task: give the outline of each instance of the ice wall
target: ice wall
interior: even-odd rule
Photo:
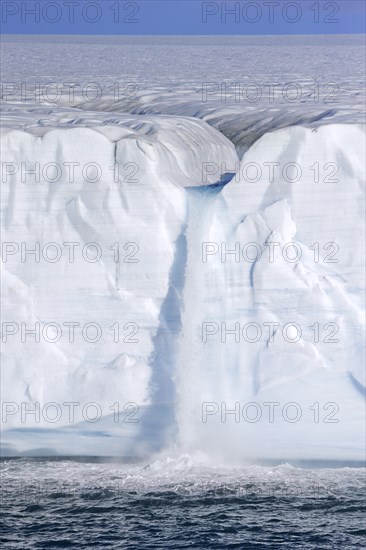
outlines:
[[[207,125],[193,120],[142,121],[136,120],[123,127],[56,129],[45,131],[41,137],[19,131],[8,131],[3,134],[2,222],[3,254],[3,321],[7,323],[3,337],[4,370],[1,388],[4,402],[39,404],[71,402],[98,404],[104,415],[112,415],[113,403],[135,403],[140,408],[152,402],[157,369],[161,400],[173,399],[168,390],[174,366],[167,372],[155,358],[161,347],[157,334],[167,323],[162,312],[170,291],[172,269],[186,221],[186,196],[183,188],[200,182],[203,158],[219,158],[233,165],[238,161],[233,144]],[[28,414],[23,422],[20,412],[7,417],[5,427],[49,428],[49,420]],[[22,330],[22,322],[27,330],[40,325],[40,342]],[[81,334],[87,323],[97,323],[103,336],[98,340],[98,328],[91,326],[89,334]],[[42,330],[51,322],[62,328],[62,337],[57,341],[57,328],[49,326],[45,335]],[[85,419],[80,405],[75,410],[75,422]],[[72,342],[70,323],[79,323]],[[52,428],[67,424],[65,414]],[[59,451],[59,443],[54,448],[45,441],[41,445]],[[83,442],[75,447],[75,452],[83,452]],[[26,250],[38,250],[37,255],[26,254]],[[94,453],[105,452],[96,445]],[[180,271],[184,274],[184,253]]]
[[[237,174],[208,207],[203,220],[200,212],[193,212],[191,221],[198,230],[189,236],[183,337],[179,367],[178,421],[183,448],[204,450],[210,455],[239,461],[244,457],[324,459],[362,458],[364,451],[364,419],[365,385],[364,354],[365,207],[364,198],[365,168],[362,161],[365,142],[364,128],[360,126],[333,125],[322,127],[315,131],[301,127],[293,127],[266,134],[244,156]]]
[[[225,168],[239,162],[233,144],[202,121],[181,117],[124,117],[114,126],[99,126],[97,119],[90,128],[53,129],[4,131],[2,193],[3,242],[8,243],[6,262],[3,255],[3,321],[10,323],[3,353],[2,400],[12,403],[44,406],[53,402],[98,403],[104,415],[96,424],[86,422],[79,406],[75,408],[75,422],[55,423],[29,416],[23,423],[20,412],[9,408],[3,436],[5,453],[147,455],[177,445],[182,452],[203,452],[218,460],[269,459],[325,459],[358,460],[363,456],[364,399],[362,315],[364,264],[364,128],[354,125],[330,125],[313,131],[299,126],[265,134],[244,156],[237,174],[223,189],[202,187],[202,167],[206,162],[221,168],[208,175],[207,185],[221,181]],[[280,408],[293,401],[302,409],[300,422],[243,419],[242,407],[254,402],[265,410],[263,403],[276,402]],[[22,342],[22,322],[29,328],[55,323],[63,327],[63,337],[54,343],[29,336]],[[262,329],[262,337],[254,343],[232,334],[222,341],[222,322],[229,329],[255,322]],[[72,343],[64,323],[99,324],[103,334],[98,342],[85,341],[77,327]],[[113,404],[136,404],[136,423],[114,423]],[[276,244],[274,262],[264,252],[256,262],[243,257],[243,247],[251,258],[254,249],[245,248],[249,242],[267,251],[271,242]],[[281,329],[291,321],[302,328],[302,337],[297,343],[284,340]],[[44,243],[59,243],[63,256],[56,262],[43,260]],[[49,171],[38,179],[23,172],[37,164]],[[282,257],[284,246],[292,259],[294,240],[300,247],[302,256],[294,261]],[[32,255],[22,256],[22,246],[32,249],[40,242],[39,262]],[[96,248],[84,246],[96,242],[103,255],[94,263]],[[69,260],[70,243],[75,243],[75,262]],[[319,421],[314,423],[314,403],[319,403]],[[66,163],[76,163],[73,181]],[[319,342],[314,339],[314,324],[319,323]],[[338,263],[324,263],[326,255],[336,258]],[[336,342],[325,342],[337,328]],[[112,327],[117,323],[120,331],[117,342]],[[236,411],[232,416],[222,416],[224,408]],[[331,413],[338,422],[323,422]],[[221,256],[223,247],[236,253]],[[296,181],[295,166],[300,166],[301,174]],[[60,179],[53,162],[63,169]],[[51,326],[47,338],[57,337]],[[90,164],[86,180],[82,168]],[[289,339],[296,339],[290,326]],[[51,258],[56,248],[46,251]]]

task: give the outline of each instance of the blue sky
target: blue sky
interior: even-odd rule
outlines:
[[[177,34],[208,35],[323,34],[331,34],[360,33],[365,32],[365,0],[296,0],[243,0],[215,1],[193,0],[1,0],[2,34],[81,34],[138,35],[173,35]]]

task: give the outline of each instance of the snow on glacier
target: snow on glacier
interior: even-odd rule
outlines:
[[[299,81],[309,87],[316,78],[319,59],[306,55],[305,37],[294,38],[291,47],[284,42],[270,43],[271,59],[255,37],[249,38],[246,51],[242,42],[204,45],[171,44],[168,38],[147,47],[142,38],[131,46],[110,37],[108,47],[85,37],[68,44],[61,36],[46,52],[35,37],[9,39],[3,43],[3,80],[23,82],[27,64],[20,65],[12,52],[33,57],[35,82],[92,81],[91,65],[81,66],[77,48],[88,49],[106,60],[98,72],[104,83],[139,81],[141,90],[120,104],[105,96],[99,103],[22,101],[18,96],[7,98],[3,104],[2,161],[20,168],[2,179],[2,241],[20,243],[80,243],[74,264],[68,261],[65,246],[59,263],[22,261],[20,251],[2,260],[2,320],[26,325],[73,322],[98,322],[104,335],[95,345],[82,340],[36,343],[31,337],[21,344],[19,332],[3,342],[2,401],[12,403],[99,403],[104,417],[95,423],[87,422],[77,406],[74,422],[36,422],[31,415],[23,423],[20,414],[10,414],[1,428],[4,454],[94,454],[120,456],[146,456],[159,451],[205,453],[214,461],[240,461],[248,459],[314,459],[356,461],[364,457],[365,404],[364,337],[364,146],[362,78],[354,79],[361,59],[357,37],[339,45],[334,37],[315,37],[318,55],[325,63],[321,82],[340,82],[337,105],[314,104],[310,95],[298,103],[236,104],[230,94],[224,103],[217,93],[202,103],[202,65],[193,62],[201,56],[207,60],[205,81]],[[202,340],[202,324],[220,327],[224,321],[229,329],[236,325],[297,322],[305,331],[298,343],[284,341],[278,329],[255,343],[228,337],[224,344],[217,333]],[[298,403],[304,413],[300,422],[237,422],[233,414],[221,422],[222,402],[229,410],[250,403]],[[278,259],[271,263],[266,254],[252,263],[230,255],[222,262],[220,247],[255,243],[264,248],[273,240],[283,247],[294,241],[301,246],[302,256],[294,263]],[[63,168],[62,177],[53,184],[42,176],[37,184],[29,175],[22,181],[21,162],[27,165],[56,163]],[[277,170],[271,178],[263,163],[296,163],[304,169],[299,182],[286,182]],[[69,163],[97,163],[103,176],[96,182],[85,181],[77,167],[72,183],[64,166]],[[338,343],[315,342],[309,326],[335,322],[339,327]],[[110,328],[114,323],[139,325],[138,342],[114,342]],[[137,423],[114,422],[112,405],[116,403],[134,403],[138,408]],[[338,243],[338,263],[314,262],[313,244]],[[312,404],[319,403],[321,416],[327,403],[336,403],[338,423],[314,422]],[[79,251],[86,243],[99,243],[104,255],[96,264],[81,260]],[[338,166],[335,180],[314,182],[313,164]],[[115,262],[113,244],[131,244],[122,254],[137,252],[138,263]],[[161,62],[161,75],[155,72],[156,59],[168,59],[173,47],[177,61],[173,68]],[[244,176],[249,165],[262,167],[258,182]],[[215,243],[214,251],[202,262],[203,243]],[[210,403],[212,413],[202,422],[202,403]],[[135,176],[115,167],[138,166]],[[207,163],[218,170],[202,172]],[[290,63],[289,47],[298,63]],[[335,63],[327,62],[330,49]],[[225,186],[227,172],[234,176]]]

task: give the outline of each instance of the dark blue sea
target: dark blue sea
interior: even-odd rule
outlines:
[[[69,548],[93,550],[138,549],[181,549],[185,548],[210,549],[342,549],[342,550],[366,548],[366,531],[365,468],[296,468],[286,464],[274,466],[208,467],[195,463],[187,456],[174,459],[166,459],[148,464],[135,463],[101,462],[95,459],[4,459],[1,463],[1,491],[2,499],[1,548],[19,550]]]

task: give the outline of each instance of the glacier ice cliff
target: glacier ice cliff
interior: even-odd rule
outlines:
[[[2,178],[2,361],[2,442],[4,454],[85,454],[141,457],[164,451],[202,452],[217,460],[297,459],[358,461],[364,457],[365,403],[364,340],[365,215],[364,126],[355,124],[331,124],[314,128],[293,126],[265,133],[239,158],[232,142],[202,120],[182,116],[118,115],[118,122],[101,125],[90,111],[87,126],[63,127],[61,118],[52,125],[2,130],[3,173]],[[116,403],[122,408],[116,422]]]

